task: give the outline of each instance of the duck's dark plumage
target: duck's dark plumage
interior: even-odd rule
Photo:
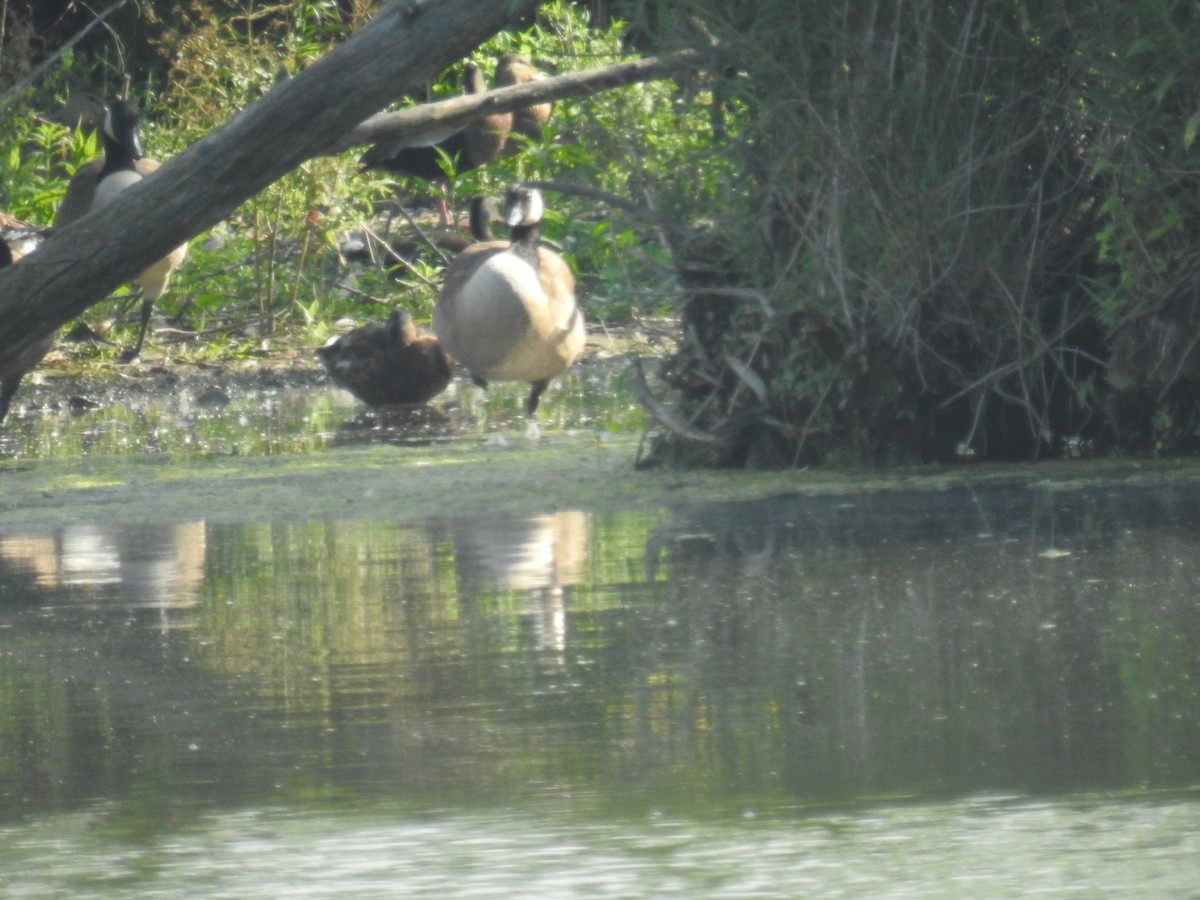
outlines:
[[[411,316],[406,309],[396,308],[385,322],[371,323],[331,340],[316,351],[335,383],[369,405],[378,406],[425,403],[444,390],[453,375],[454,364],[433,336],[419,336]]]

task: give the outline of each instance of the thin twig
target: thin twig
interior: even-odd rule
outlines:
[[[438,290],[438,285],[422,274],[406,259],[401,255],[384,239],[368,226],[362,225],[362,230],[386,249],[388,256],[396,260],[410,273],[419,279],[432,289]]]
[[[721,446],[728,446],[728,441],[721,437],[695,427],[684,421],[650,392],[641,363],[641,357],[634,355],[630,367],[634,393],[655,421],[683,439],[699,444]]]
[[[94,28],[100,24],[111,14],[123,6],[128,0],[117,0],[98,15],[52,54],[33,69],[0,97],[0,111],[4,111],[25,89],[34,83],[66,53],[78,43]]]

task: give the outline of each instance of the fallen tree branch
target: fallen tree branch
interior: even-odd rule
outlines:
[[[601,68],[569,73],[512,86],[495,89],[482,94],[466,95],[372,116],[322,150],[318,155],[333,155],[355,146],[419,137],[464,125],[477,118],[571,97],[592,94],[631,84],[663,78],[695,66],[701,61],[702,55],[696,51],[686,50],[660,57],[649,57],[615,64]]]

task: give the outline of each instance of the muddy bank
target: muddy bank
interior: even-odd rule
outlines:
[[[236,360],[214,364],[185,364],[152,358],[131,367],[114,367],[106,376],[69,374],[51,365],[21,391],[22,409],[8,425],[40,427],[45,443],[23,453],[0,452],[0,530],[27,531],[77,522],[279,521],[330,518],[395,519],[497,513],[531,513],[565,508],[606,509],[665,508],[683,503],[756,498],[790,492],[847,493],[904,489],[939,491],[954,485],[995,482],[1051,484],[1067,490],[1099,482],[1200,481],[1200,461],[1054,460],[1032,465],[981,465],[929,467],[899,471],[791,470],[779,472],[634,470],[641,430],[615,427],[609,406],[581,410],[574,420],[552,417],[569,405],[565,396],[550,404],[540,441],[525,438],[522,418],[491,420],[447,439],[395,441],[361,428],[345,446],[337,439],[347,420],[358,420],[363,410],[346,396],[331,405],[329,379],[309,353],[279,353],[270,358]],[[204,422],[230,423],[273,396],[288,395],[324,402],[323,418],[310,406],[294,413],[294,423],[310,450],[271,444],[247,453],[236,444],[172,450],[169,443],[128,439],[124,451],[61,452],[68,422],[96,423],[98,432],[109,426],[104,417],[119,407],[177,403],[212,411]],[[637,337],[593,330],[589,355],[578,366],[577,388],[583,396],[611,400],[621,384],[599,377],[624,367],[627,350],[648,346]],[[430,415],[479,415],[464,408],[481,395],[468,394],[440,402]],[[195,422],[193,416],[173,413],[157,422],[155,434],[173,434]],[[519,410],[519,396],[484,411],[490,417],[497,407]]]
[[[241,396],[288,390],[316,390],[328,387],[328,376],[317,363],[297,356],[263,361],[236,361],[218,364],[178,364],[152,361],[106,370],[98,375],[61,371],[43,372],[28,380],[16,397],[17,415],[98,409],[116,405],[152,401],[160,402],[179,397],[206,404],[219,405]]]
[[[243,397],[290,391],[325,390],[332,382],[315,355],[315,346],[272,350],[236,359],[193,362],[180,360],[171,344],[147,348],[142,358],[129,365],[95,360],[95,349],[63,339],[34,372],[27,376],[14,400],[13,416],[97,409],[119,404],[166,401],[179,397],[202,404],[217,405]],[[668,319],[648,319],[635,325],[609,326],[591,322],[585,356],[576,364],[578,370],[608,370],[622,366],[630,353],[661,358],[674,348],[678,324]]]
[[[638,436],[591,433],[555,433],[535,443],[517,437],[510,441],[416,447],[369,445],[266,457],[229,457],[181,462],[156,454],[53,460],[0,460],[0,528],[11,531],[40,529],[76,522],[280,521],[345,518],[398,519],[503,513],[532,513],[566,508],[605,509],[654,509],[701,501],[751,499],[786,493],[848,493],[885,490],[941,490],[964,484],[1029,483],[1075,491],[1094,484],[1200,482],[1200,465],[1193,461],[1114,462],[1106,461],[1055,462],[1031,466],[981,466],[886,473],[807,470],[764,472],[633,470]]]

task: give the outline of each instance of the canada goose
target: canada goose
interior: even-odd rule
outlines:
[[[139,112],[135,104],[122,100],[114,100],[107,105],[103,125],[104,157],[80,167],[72,178],[55,218],[54,228],[60,228],[107,204],[121,191],[157,170],[161,164],[142,155],[142,146],[138,124]],[[139,332],[134,346],[122,354],[123,361],[132,361],[140,354],[155,301],[166,291],[172,271],[184,261],[188,250],[185,242],[133,279],[143,291]]]
[[[433,328],[446,351],[469,370],[476,383],[486,387],[488,380],[530,381],[531,390],[526,402],[526,412],[533,416],[550,379],[561,373],[582,353],[586,339],[585,324],[574,298],[574,279],[569,267],[558,254],[539,244],[543,202],[540,190],[518,185],[507,192],[504,217],[511,230],[511,242],[497,241],[477,243],[459,255],[449,266],[433,312]]]
[[[55,333],[54,329],[28,346],[16,356],[0,360],[0,423],[6,417],[11,399],[16,392],[24,375],[37,365],[53,344]],[[0,213],[0,269],[9,266],[36,248],[43,236],[40,231],[5,213]]]
[[[535,140],[541,140],[541,126],[550,120],[554,105],[548,102],[520,109],[513,113],[512,129],[504,151],[505,155],[510,155],[521,150],[519,136]],[[544,75],[536,70],[527,56],[519,53],[507,53],[498,57],[495,73],[495,82],[497,87],[511,86],[543,79]]]
[[[437,184],[441,192],[438,198],[439,222],[444,226],[449,224],[449,212],[444,195],[448,177],[442,167],[443,154],[453,162],[455,172],[464,172],[484,165],[498,157],[503,149],[512,126],[512,113],[504,113],[480,117],[447,135],[427,136],[422,143],[413,143],[411,139],[385,144],[376,144],[359,158],[360,172],[381,169]],[[464,68],[463,85],[465,94],[480,94],[487,91],[482,70],[472,62]]]
[[[371,323],[330,340],[316,352],[336,384],[371,406],[425,403],[446,388],[453,374],[453,363],[433,336],[419,336],[410,313],[402,308],[395,308],[385,323]]]

